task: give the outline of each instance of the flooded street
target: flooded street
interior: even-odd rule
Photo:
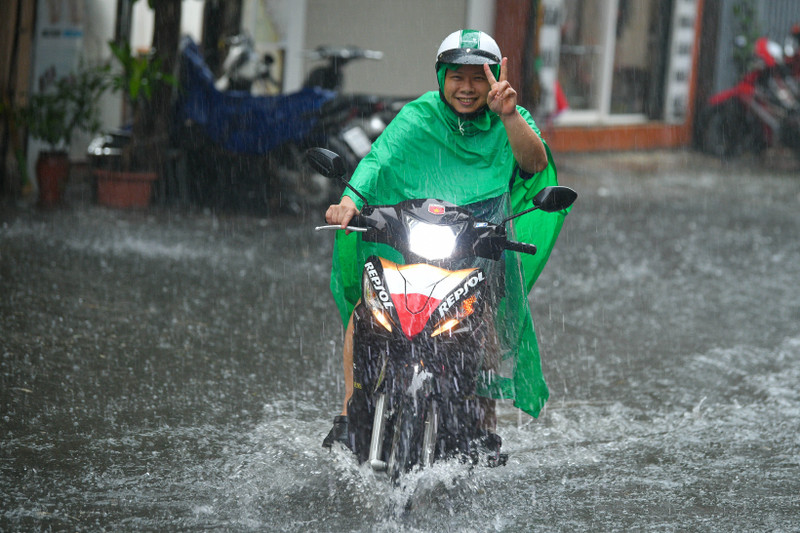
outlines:
[[[341,449],[324,450],[320,445],[341,403],[341,326],[328,289],[332,235],[312,231],[322,215],[265,217],[156,208],[146,212],[114,211],[76,200],[53,213],[3,206],[0,227],[0,531],[166,531],[216,529],[227,531],[799,531],[800,527],[800,184],[796,162],[761,170],[756,164],[722,164],[698,155],[661,153],[558,157],[560,182],[579,191],[578,199],[531,298],[551,399],[538,421],[502,405],[498,431],[510,456],[506,468],[469,470],[465,465],[449,462],[409,476],[407,486],[395,490]]]

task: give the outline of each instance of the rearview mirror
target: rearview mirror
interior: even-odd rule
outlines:
[[[549,186],[541,190],[533,199],[533,204],[541,210],[547,212],[556,212],[566,209],[572,205],[577,198],[577,193],[573,190],[567,187],[561,186]]]
[[[315,171],[328,178],[339,180],[359,198],[364,203],[364,207],[368,205],[366,198],[348,183],[344,177],[347,172],[343,159],[339,155],[332,151],[324,148],[316,147],[307,150],[306,155],[308,162]]]
[[[567,187],[559,186],[549,186],[541,190],[532,200],[533,207],[524,211],[512,215],[504,219],[498,226],[504,226],[506,222],[536,210],[540,210],[551,213],[560,211],[569,208],[577,198],[577,193],[573,190]]]
[[[307,159],[314,170],[324,176],[333,179],[342,179],[346,172],[343,161],[340,156],[333,152],[323,148],[316,147],[307,150],[306,155]]]

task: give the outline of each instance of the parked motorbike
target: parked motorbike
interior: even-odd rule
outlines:
[[[302,136],[290,137],[269,151],[269,170],[278,185],[284,210],[299,212],[308,207],[332,203],[342,191],[328,180],[315,173],[309,168],[303,155],[304,151],[311,146],[324,145],[341,154],[348,170],[352,172],[371,147],[371,143],[386,126],[381,120],[388,100],[377,96],[340,93],[344,83],[345,66],[354,60],[381,60],[383,52],[351,46],[344,47],[320,46],[306,55],[310,60],[325,62],[310,71],[299,94],[311,91],[326,91],[329,96],[318,109],[310,109],[309,114],[299,120],[313,122],[313,127]],[[270,68],[273,63],[272,56],[265,55],[263,61],[259,60],[253,41],[244,34],[229,39],[230,47],[224,63],[223,74],[214,84],[218,90],[251,90],[254,85],[263,79],[274,81]],[[276,102],[289,102],[288,95],[278,95]]]
[[[225,40],[228,50],[222,66],[222,74],[215,82],[215,87],[221,91],[245,91],[256,95],[275,94],[280,93],[280,85],[272,75],[272,67],[275,58],[270,54],[258,55],[251,37],[245,34],[230,37]],[[266,88],[254,89],[261,84],[265,84]]]
[[[252,41],[242,36],[231,39],[233,44],[226,60],[226,74],[215,80],[195,43],[187,38],[182,45],[179,95],[173,132],[173,143],[190,154],[186,162],[192,182],[175,190],[190,190],[193,201],[225,207],[236,205],[275,207],[288,212],[300,212],[309,207],[328,204],[337,199],[342,189],[309,169],[303,154],[311,146],[326,146],[341,153],[349,172],[353,171],[390,118],[387,112],[396,114],[395,99],[369,95],[339,94],[330,89],[342,87],[345,64],[357,59],[379,59],[381,52],[351,48],[323,47],[314,52],[314,58],[327,62],[313,69],[301,90],[293,93],[268,96],[255,96],[250,93],[249,87],[260,78],[272,78],[266,67],[260,71],[245,66],[256,61]],[[113,166],[131,135],[125,129],[104,134],[92,140],[88,150],[89,160],[94,167]],[[226,90],[219,90],[224,77]],[[225,164],[232,157],[237,158],[235,163]]]
[[[400,97],[389,97],[361,94],[341,94],[324,104],[315,130],[300,143],[288,143],[279,149],[283,155],[280,160],[282,165],[278,172],[286,178],[286,183],[295,183],[299,192],[295,197],[299,203],[308,206],[317,206],[337,202],[343,188],[322,177],[309,166],[304,155],[305,150],[313,146],[324,145],[343,159],[347,173],[352,174],[358,164],[370,151],[374,142],[400,110],[411,99]]]
[[[791,29],[790,33],[786,40],[784,47],[784,51],[785,61],[794,79],[800,83],[800,24],[794,24]]]
[[[784,58],[784,49],[775,42],[763,37],[757,40],[754,47],[755,66],[745,74],[735,86],[712,96],[700,119],[700,143],[704,151],[718,157],[736,156],[746,151],[760,152],[771,146],[782,144],[794,150],[800,155],[800,92],[797,81]]]
[[[390,245],[402,255],[401,263],[377,256],[369,257],[363,268],[362,297],[354,312],[354,391],[348,406],[349,445],[360,462],[367,462],[375,471],[386,472],[395,483],[404,472],[455,456],[477,463],[484,453],[489,466],[504,464],[506,456],[500,453],[496,436],[483,429],[484,406],[475,393],[479,383],[491,379],[497,353],[493,314],[504,291],[504,251],[536,254],[536,245],[512,241],[506,231],[506,222],[538,208],[547,212],[561,211],[572,205],[578,194],[566,187],[546,187],[533,199],[534,208],[502,219],[502,202],[486,211],[487,218],[479,218],[468,209],[435,199],[408,200],[395,205],[372,206],[343,179],[346,171],[342,160],[334,153],[318,147],[307,152],[310,164],[323,176],[340,180],[365,202],[361,212],[351,222],[347,230],[361,232],[363,241]],[[342,230],[337,226],[321,226],[316,229]]]
[[[313,171],[308,165],[304,156],[305,150],[313,146],[325,146],[338,153],[344,160],[348,173],[352,173],[360,161],[370,150],[372,144],[408,99],[364,94],[343,93],[345,66],[351,62],[361,60],[381,60],[384,52],[356,47],[321,46],[306,54],[310,60],[324,62],[310,71],[299,94],[309,91],[329,91],[329,96],[318,109],[311,109],[301,120],[310,120],[315,125],[303,135],[288,139],[269,151],[269,172],[274,176],[280,191],[283,210],[298,212],[310,207],[328,204],[338,200],[342,189]],[[250,90],[260,79],[274,80],[270,71],[272,58],[266,55],[260,65],[251,39],[243,35],[230,38],[231,47],[224,63],[224,73],[215,84],[218,89],[223,89],[222,80],[232,80],[226,90]]]
[[[383,58],[383,52],[351,46],[344,47],[320,46],[306,55],[310,60],[325,60],[326,64],[314,68],[309,74],[304,84],[305,87],[320,87],[331,90],[340,91],[344,84],[343,68],[346,64],[354,60],[368,59],[373,60],[379,60]]]
[[[295,210],[337,202],[342,191],[341,187],[321,176],[308,165],[304,154],[307,149],[314,146],[325,146],[340,156],[344,162],[347,174],[351,174],[361,160],[371,150],[372,144],[401,109],[412,98],[342,93],[344,82],[344,67],[350,62],[363,59],[380,60],[383,56],[383,52],[350,46],[344,47],[322,46],[306,55],[311,59],[325,62],[310,71],[304,83],[304,89],[317,88],[336,91],[336,96],[324,104],[314,131],[300,142],[287,143],[277,151],[279,166],[276,170],[282,182],[293,185],[294,193],[288,195],[286,201],[295,206]]]

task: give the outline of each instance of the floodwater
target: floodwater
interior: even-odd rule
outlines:
[[[394,489],[340,449],[329,452],[320,447],[341,399],[341,330],[327,289],[332,235],[311,230],[321,217],[265,217],[155,208],[146,212],[114,211],[78,201],[50,213],[4,205],[0,230],[0,530],[140,531],[217,530],[232,531],[800,531],[800,181],[796,165],[721,164],[694,154],[651,153],[561,158],[560,178],[580,193],[549,263],[531,297],[552,399],[538,421],[501,405],[499,431],[510,458],[506,467],[488,469],[447,462],[407,477],[405,487]]]

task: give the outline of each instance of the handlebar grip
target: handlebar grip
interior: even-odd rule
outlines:
[[[533,255],[537,254],[537,248],[535,245],[522,242],[512,241],[506,241],[505,249],[512,251]]]
[[[361,228],[368,228],[368,223],[367,225],[366,220],[361,214],[355,214],[350,221],[348,225]]]

